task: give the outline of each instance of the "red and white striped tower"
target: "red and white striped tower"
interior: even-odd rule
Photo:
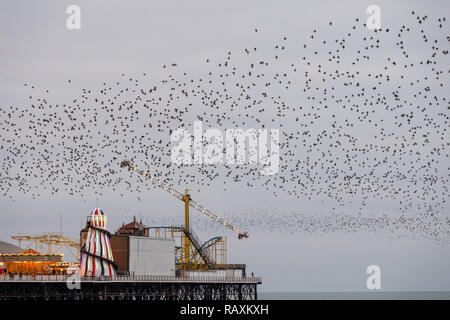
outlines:
[[[81,250],[80,276],[112,276],[116,275],[116,267],[111,250],[110,239],[111,234],[106,230],[107,226],[107,218],[100,208],[95,208],[87,219],[88,232],[86,242],[82,247]]]

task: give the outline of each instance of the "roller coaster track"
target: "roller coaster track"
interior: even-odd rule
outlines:
[[[186,235],[191,242],[197,252],[208,267],[211,267],[214,263],[207,254],[206,250],[216,243],[222,239],[222,237],[218,236],[211,239],[202,244],[200,242],[197,236],[193,233],[192,229],[188,230],[182,227],[174,226],[163,226],[161,227],[149,227],[152,229],[171,229],[175,231],[182,232]]]
[[[197,238],[192,231],[192,229],[190,230],[183,229],[184,234],[186,235],[191,242],[198,253],[208,267],[209,268],[211,268],[214,263],[212,262],[204,250],[202,250],[202,246]]]
[[[223,240],[221,236],[217,236],[210,239],[204,243],[203,244],[200,248],[201,251],[205,251],[219,241]]]

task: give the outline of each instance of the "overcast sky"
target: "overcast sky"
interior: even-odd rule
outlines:
[[[41,90],[49,89],[52,101],[66,101],[78,95],[81,88],[100,87],[104,81],[117,81],[123,72],[135,77],[146,71],[154,80],[165,77],[161,66],[175,62],[193,75],[203,73],[205,58],[222,59],[229,50],[241,52],[250,44],[268,48],[285,34],[303,44],[314,29],[333,21],[334,27],[323,39],[330,40],[351,26],[355,17],[365,20],[367,6],[374,3],[381,8],[382,26],[397,28],[409,18],[412,9],[437,19],[447,13],[450,6],[448,1],[323,1],[270,1],[266,0],[244,1],[231,0],[225,1],[27,1],[2,1],[0,15],[0,108],[12,105],[26,105],[28,95],[23,86],[25,82],[34,84]],[[267,227],[261,231],[256,227],[248,240],[238,242],[234,234],[220,228],[199,233],[203,240],[214,235],[217,230],[228,237],[228,263],[247,263],[248,271],[263,277],[262,291],[366,291],[366,267],[373,264],[380,265],[382,273],[382,290],[397,291],[450,291],[450,247],[447,242],[366,234],[362,231],[350,234],[299,233],[267,232]],[[108,217],[112,231],[135,215],[149,223],[179,216],[179,224],[183,221],[183,206],[161,190],[150,189],[140,203],[131,195],[119,198],[116,194],[72,196],[62,193],[46,195],[33,199],[27,194],[15,194],[13,199],[0,198],[0,240],[14,242],[9,238],[15,234],[34,234],[60,231],[60,213],[63,219],[63,233],[75,239],[98,200]],[[216,212],[256,211],[293,212],[308,214],[330,215],[332,204],[316,199],[299,199],[282,192],[276,197],[264,188],[246,188],[239,184],[231,185],[224,192],[220,180],[208,188],[192,194],[194,198]],[[66,7],[75,3],[81,7],[81,30],[67,30],[66,25]],[[397,212],[397,202],[377,201],[362,214],[382,211],[388,213]],[[442,164],[443,175],[448,177],[448,157]],[[349,204],[340,211],[346,214],[353,211],[353,205]],[[448,217],[449,208],[447,203],[440,214]],[[409,50],[421,52],[420,42]],[[201,218],[192,213],[193,225]],[[382,69],[382,65],[372,65],[374,71]],[[254,28],[258,28],[258,38],[254,34]],[[383,48],[387,53],[391,48]],[[181,191],[185,186],[177,186]]]

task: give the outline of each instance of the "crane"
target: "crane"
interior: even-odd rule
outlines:
[[[185,229],[187,233],[185,236],[185,244],[184,248],[185,254],[185,258],[190,256],[190,240],[189,234],[191,234],[189,226],[189,207],[193,208],[225,226],[238,234],[238,239],[249,238],[248,232],[243,232],[229,223],[229,222],[212,212],[202,205],[196,201],[192,200],[187,189],[186,189],[184,194],[174,189],[157,178],[135,167],[129,160],[125,160],[120,163],[120,167],[124,168],[128,167],[128,169],[138,173],[146,179],[150,181],[155,185],[161,188],[175,197],[184,202],[185,206]]]
[[[74,259],[79,259],[79,251],[80,245],[76,242],[65,237],[61,234],[51,233],[45,233],[31,236],[29,235],[15,235],[10,237],[19,242],[19,247],[21,247],[21,242],[24,241],[28,244],[27,247],[28,248],[34,245],[37,250],[45,250],[45,244],[47,247],[47,253],[51,254],[60,250],[60,247],[66,247]]]

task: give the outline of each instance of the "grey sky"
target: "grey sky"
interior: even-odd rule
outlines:
[[[165,1],[118,1],[3,1],[0,16],[0,107],[12,105],[26,105],[28,96],[23,87],[24,82],[35,84],[41,91],[49,88],[51,101],[67,101],[79,95],[82,88],[99,88],[104,81],[115,82],[123,72],[135,77],[146,71],[155,82],[166,76],[161,65],[176,63],[192,76],[201,75],[208,71],[203,61],[208,57],[220,62],[231,49],[243,63],[248,62],[239,54],[245,47],[271,48],[283,36],[305,42],[313,30],[333,21],[333,32],[323,38],[330,41],[350,27],[354,18],[366,19],[366,9],[369,4],[378,4],[381,9],[382,26],[397,28],[413,9],[434,19],[447,15],[450,5],[448,1],[425,2],[421,1],[314,1]],[[371,264],[380,265],[382,272],[382,289],[394,291],[450,291],[450,246],[429,240],[368,235],[363,232],[348,234],[285,234],[256,229],[248,240],[238,241],[233,234],[218,227],[218,231],[228,237],[228,261],[232,263],[247,263],[248,271],[263,277],[262,291],[366,291],[366,267]],[[10,235],[59,231],[59,216],[62,211],[65,233],[76,239],[81,227],[99,197],[99,205],[109,217],[110,229],[114,230],[124,221],[130,220],[134,214],[146,221],[160,221],[158,215],[178,215],[182,224],[182,205],[163,192],[152,188],[144,193],[146,197],[139,203],[133,195],[119,197],[113,193],[102,196],[87,194],[82,198],[61,193],[54,196],[45,194],[33,201],[29,195],[15,194],[14,199],[0,198],[0,239],[12,242]],[[334,204],[319,197],[310,200],[294,198],[283,192],[276,197],[264,188],[251,188],[230,184],[224,192],[221,181],[215,181],[210,188],[194,191],[192,196],[213,211],[223,213],[265,209],[278,212],[294,211],[304,214],[331,215]],[[398,212],[397,201],[369,199],[370,204],[363,214]],[[71,3],[81,7],[81,30],[69,31],[66,27],[66,8]],[[338,211],[345,214],[355,213],[359,205],[349,203]],[[443,158],[438,168],[443,176],[448,178],[448,158]],[[419,54],[422,48],[420,43],[414,43],[414,48],[407,48],[411,54]],[[192,213],[193,222],[207,223],[198,213]],[[448,217],[450,207],[447,202],[440,215]],[[215,234],[215,230],[200,234],[203,240]],[[382,70],[382,64],[368,67],[375,71]],[[371,133],[361,129],[358,134],[362,137]],[[438,94],[448,97],[443,88],[437,90]],[[182,191],[185,186],[175,186]],[[69,78],[73,84],[66,85]]]

